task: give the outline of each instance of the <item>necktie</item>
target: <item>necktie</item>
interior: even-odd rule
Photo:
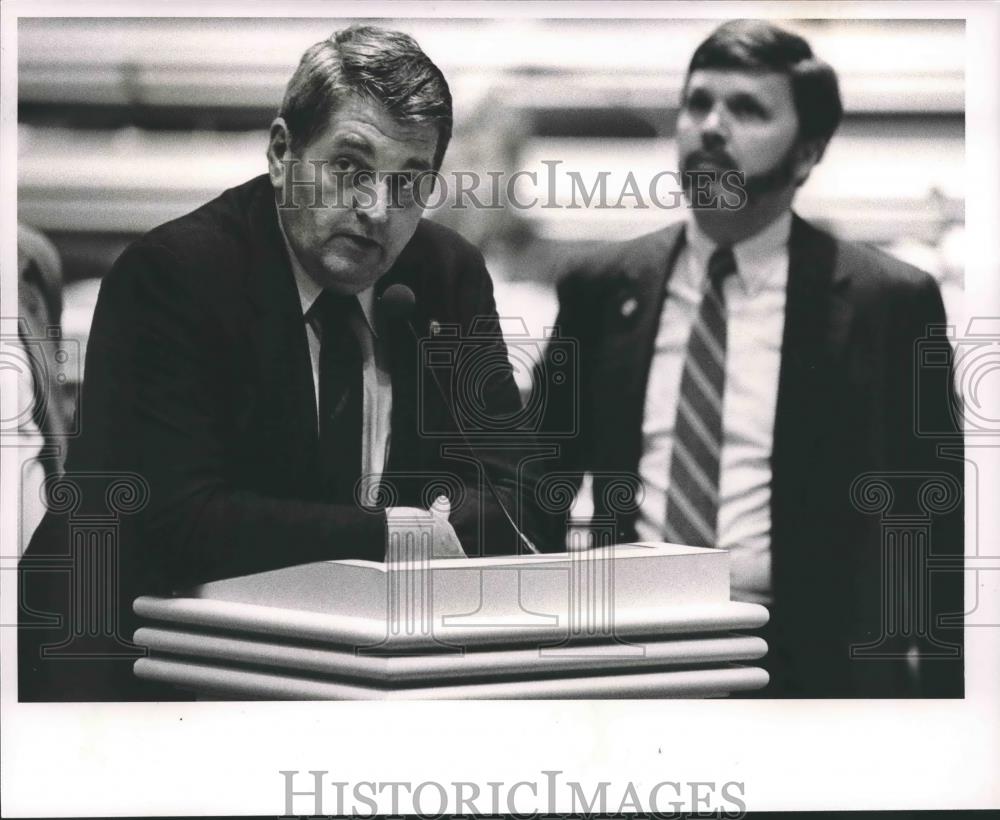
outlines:
[[[323,290],[311,309],[318,321],[321,338],[319,376],[319,429],[321,476],[324,499],[332,503],[352,504],[355,485],[361,474],[361,464],[363,420],[362,369],[360,346],[352,324],[352,318],[359,305],[355,296],[342,296]]]
[[[708,286],[690,334],[682,376],[675,422],[667,500],[666,536],[672,543],[712,547],[716,545],[723,404],[727,339],[727,312],[722,286],[726,277],[736,272],[736,263],[731,248],[717,248],[708,264]]]

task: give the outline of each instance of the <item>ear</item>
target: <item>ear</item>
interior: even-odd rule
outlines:
[[[267,154],[269,176],[273,187],[277,190],[283,190],[286,182],[285,178],[288,167],[287,162],[292,159],[292,155],[290,133],[287,125],[283,118],[277,117],[270,126]]]
[[[794,173],[796,188],[804,184],[815,166],[821,159],[826,147],[826,141],[820,140],[807,140],[799,143],[796,150],[796,164]]]

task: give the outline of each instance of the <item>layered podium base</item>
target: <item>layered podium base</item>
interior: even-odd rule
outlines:
[[[169,683],[194,690],[205,696],[233,699],[300,700],[562,699],[611,698],[652,698],[719,697],[738,691],[757,689],[766,685],[768,678],[763,669],[737,666],[638,673],[621,673],[599,676],[540,678],[397,688],[390,689],[293,675],[233,668],[162,657],[151,658],[137,661],[136,674],[143,678]]]
[[[769,614],[762,606],[728,601],[728,556],[721,551],[642,543],[567,555],[379,564],[359,561],[327,562],[208,584],[180,598],[137,598],[135,612],[153,623],[136,631],[135,642],[150,652],[135,664],[136,676],[189,688],[203,697],[246,699],[444,699],[710,697],[765,687],[768,674],[751,664],[768,651],[763,639],[737,633],[764,625]]]

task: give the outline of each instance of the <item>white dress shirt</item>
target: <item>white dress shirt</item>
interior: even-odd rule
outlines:
[[[365,485],[374,488],[387,463],[391,428],[392,392],[390,376],[376,329],[377,325],[374,314],[374,290],[371,286],[356,295],[362,311],[353,314],[352,327],[359,342],[362,359],[363,402],[362,407],[362,475],[371,478]],[[318,420],[319,373],[321,342],[321,329],[318,321],[312,321],[306,315],[323,289],[307,274],[285,238],[285,244],[300,299],[309,349]]]
[[[720,488],[716,546],[730,550],[732,598],[766,604],[772,602],[770,543],[771,459],[785,311],[791,212],[786,212],[761,232],[733,247],[739,273],[726,279],[723,286],[728,311],[726,377],[722,417],[723,439],[720,460]],[[643,455],[638,468],[646,489],[637,520],[638,540],[663,540],[674,423],[688,338],[707,285],[707,263],[716,246],[689,217],[686,228],[686,244],[678,256],[667,288],[649,376],[643,424]]]

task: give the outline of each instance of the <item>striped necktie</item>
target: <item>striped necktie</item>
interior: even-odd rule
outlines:
[[[727,313],[723,289],[724,279],[738,270],[731,247],[717,248],[708,263],[708,285],[690,334],[682,376],[675,422],[667,499],[666,536],[670,542],[696,546],[716,547],[719,498],[719,475],[722,440],[722,419],[727,341]]]

